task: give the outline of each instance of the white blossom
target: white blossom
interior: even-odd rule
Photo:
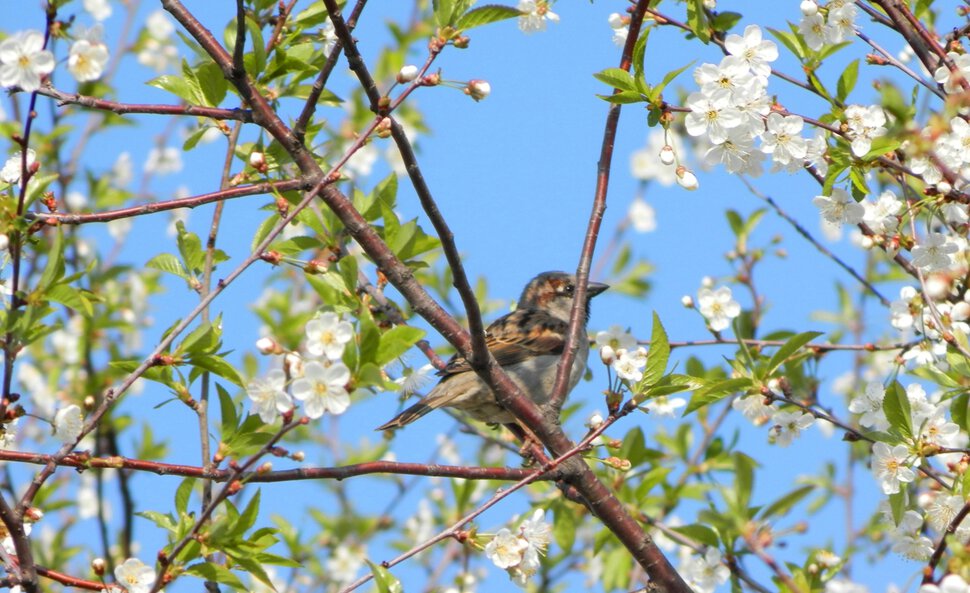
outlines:
[[[178,172],[182,169],[183,165],[181,157],[181,150],[175,147],[156,147],[151,149],[146,160],[144,167],[145,172],[160,175],[170,174]]]
[[[324,312],[307,323],[305,330],[307,338],[306,349],[313,356],[323,356],[332,361],[338,361],[342,356],[346,345],[353,337],[353,327],[350,322],[343,320],[339,314],[332,312]]]
[[[326,412],[336,415],[342,414],[350,406],[350,398],[346,390],[346,385],[350,379],[350,372],[347,366],[341,362],[336,362],[326,367],[316,361],[310,361],[304,367],[303,376],[295,380],[292,385],[293,397],[304,402],[304,409],[307,416],[314,419],[319,418]]]
[[[546,0],[520,0],[517,7],[519,11],[526,13],[518,17],[518,25],[521,31],[528,34],[529,33],[545,31],[547,27],[547,22],[551,22],[555,23],[559,22],[559,16],[550,10],[549,2]]]
[[[763,137],[762,151],[772,155],[773,161],[780,165],[787,165],[795,160],[800,167],[807,154],[807,145],[805,139],[800,136],[804,123],[801,117],[793,115],[783,116],[778,113],[769,113],[766,122],[766,130]]]
[[[124,563],[115,567],[114,574],[116,579],[119,584],[126,588],[128,593],[148,593],[154,583],[156,576],[154,569],[146,565],[136,558],[128,558]]]
[[[75,404],[71,404],[57,411],[53,423],[54,435],[63,443],[67,444],[76,442],[80,436],[83,428],[84,422],[83,416],[80,407]]]
[[[736,318],[741,312],[740,304],[734,300],[730,287],[723,286],[715,290],[708,288],[701,288],[698,292],[698,309],[705,318],[711,330],[720,332],[729,327],[732,319]]]
[[[685,125],[688,133],[692,136],[708,135],[711,142],[717,144],[724,141],[727,137],[727,130],[742,124],[742,117],[740,111],[732,104],[730,91],[725,89],[718,89],[709,94],[702,92],[695,92],[688,96],[685,106],[692,111],[685,117]]]
[[[825,221],[836,226],[843,224],[856,224],[862,221],[865,211],[864,207],[856,202],[847,191],[840,188],[833,188],[831,196],[820,195],[813,198],[813,203],[820,208],[821,214]]]
[[[802,35],[807,46],[814,51],[818,51],[825,45],[826,29],[824,17],[818,13],[804,15],[799,24],[799,31]]]
[[[112,8],[109,0],[83,0],[83,8],[97,21],[103,21],[110,17],[112,13]]]
[[[792,411],[776,411],[771,418],[772,427],[770,432],[770,436],[775,444],[786,448],[801,432],[814,424],[815,420],[813,415],[798,410]]]
[[[970,79],[970,54],[951,52],[947,52],[947,59],[954,64],[955,70],[951,71],[944,63],[941,63],[934,73],[934,80],[943,85],[945,92],[950,93],[962,92],[964,83]]]
[[[949,240],[948,236],[942,233],[932,232],[921,242],[912,248],[913,257],[912,264],[926,272],[947,271],[953,261],[953,256],[958,250],[957,244]]]
[[[11,87],[17,87],[26,92],[33,92],[40,88],[41,77],[48,75],[53,71],[55,64],[54,56],[50,51],[44,48],[44,34],[34,30],[26,30],[15,33],[0,42],[0,86]]]
[[[915,478],[915,472],[910,468],[909,453],[905,445],[900,444],[892,447],[882,442],[878,442],[873,445],[872,469],[885,495],[899,493],[901,484],[912,482]]]
[[[264,422],[268,424],[274,422],[280,413],[288,412],[293,406],[292,399],[285,391],[286,379],[285,373],[278,369],[272,369],[267,375],[265,379],[256,378],[247,385],[247,394],[252,402],[252,410],[256,412]]]
[[[638,197],[633,200],[628,210],[628,217],[634,230],[639,233],[648,233],[656,230],[656,216],[653,207],[643,199]]]
[[[855,414],[861,414],[859,424],[863,427],[879,431],[884,431],[890,426],[883,410],[884,390],[883,385],[878,382],[869,382],[862,393],[853,398],[848,407],[849,411]]]
[[[779,54],[776,44],[769,40],[764,40],[761,28],[757,25],[748,25],[742,35],[732,34],[727,36],[725,40],[725,48],[730,55],[740,57],[755,75],[766,79],[771,73],[770,63],[777,59]]]
[[[95,42],[85,39],[79,39],[72,44],[69,52],[68,69],[78,82],[84,82],[96,80],[101,77],[109,57],[108,49],[103,43]]]
[[[21,180],[23,170],[22,167],[23,155],[22,151],[16,151],[5,163],[0,171],[0,180],[10,184],[19,184]],[[32,149],[27,149],[27,168],[29,171],[31,167],[36,161],[36,152]]]
[[[730,575],[730,570],[723,564],[721,552],[715,548],[708,548],[703,556],[691,555],[681,566],[679,572],[688,585],[697,593],[712,593],[720,585],[726,582]]]

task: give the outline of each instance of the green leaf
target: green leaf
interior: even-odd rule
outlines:
[[[392,328],[383,334],[380,339],[380,342],[374,362],[380,366],[384,366],[402,355],[426,334],[424,330],[408,326],[400,325]]]
[[[700,408],[716,402],[734,393],[745,391],[752,386],[752,382],[750,378],[742,377],[723,380],[715,382],[695,391],[688,404],[683,415],[685,416]]]
[[[53,242],[48,253],[47,260],[44,270],[38,284],[38,290],[42,291],[57,283],[60,279],[64,277],[65,267],[64,252],[63,233],[61,229],[57,228],[53,234]]]
[[[400,581],[384,567],[380,565],[367,560],[367,564],[370,566],[378,592],[381,593],[399,593],[403,590]]]
[[[593,74],[594,78],[608,85],[621,91],[636,91],[637,89],[633,76],[628,72],[620,68],[609,68]]]
[[[177,512],[180,516],[187,513],[188,503],[192,493],[195,482],[195,478],[187,478],[182,481],[177,490],[175,496],[175,507]]]
[[[716,31],[726,32],[733,28],[738,23],[742,17],[740,13],[725,11],[725,12],[717,12],[712,20],[712,26]]]
[[[839,78],[837,85],[837,97],[838,101],[844,103],[848,96],[854,88],[858,78],[859,64],[859,59],[851,61]]]
[[[617,104],[631,104],[646,101],[639,91],[623,91],[609,95],[595,95],[599,98],[610,103]]]
[[[913,434],[911,405],[905,390],[898,381],[894,381],[886,390],[883,400],[883,408],[890,426],[905,438],[911,438]]]
[[[89,318],[94,314],[93,306],[89,297],[91,294],[86,291],[78,289],[72,285],[62,283],[50,287],[43,293],[43,297],[52,302],[56,302],[68,307]]]
[[[968,421],[970,418],[970,394],[962,393],[955,397],[952,401],[950,408],[952,419],[962,430],[968,430]]]
[[[669,360],[671,350],[667,334],[657,313],[653,311],[653,322],[650,345],[643,377],[640,383],[646,386],[655,384],[662,378]]]
[[[186,267],[193,272],[201,271],[204,265],[205,257],[201,241],[198,236],[194,233],[187,231],[182,221],[176,221],[177,239],[177,245]]]
[[[719,543],[718,537],[715,531],[705,525],[698,524],[671,527],[671,530],[686,536],[705,545],[713,547],[717,547]]]
[[[697,60],[693,60],[682,67],[669,72],[665,75],[662,81],[657,85],[651,89],[649,96],[653,101],[658,100],[666,86],[671,82],[680,74],[694,64]]]
[[[774,354],[770,360],[764,375],[762,378],[766,379],[780,367],[787,359],[801,348],[817,337],[822,336],[824,332],[810,331],[797,334],[788,339]]]
[[[221,428],[223,440],[230,434],[235,431],[239,421],[236,405],[228,391],[220,384],[216,382],[216,388],[218,393],[220,404],[220,416]]]
[[[210,581],[221,583],[240,591],[247,591],[248,589],[239,578],[224,566],[212,563],[207,562],[191,565],[185,570],[185,574],[195,576]]]
[[[191,86],[184,78],[173,75],[163,75],[146,82],[149,85],[171,93],[188,102],[195,103],[196,96]]]
[[[705,44],[710,41],[710,32],[703,3],[703,0],[687,0],[688,20],[688,24],[695,35]]]
[[[784,515],[794,506],[814,491],[815,487],[812,485],[806,485],[785,494],[766,507],[762,509],[759,514],[761,519],[768,519],[778,515]]]
[[[166,273],[172,274],[190,282],[191,278],[180,260],[173,254],[164,253],[156,256],[149,260],[145,265],[146,267],[156,269]]]
[[[223,100],[227,92],[228,84],[222,71],[216,64],[209,62],[201,65],[197,70],[202,99],[206,105],[214,107],[218,106]]]
[[[770,28],[766,29],[794,55],[800,60],[804,60],[805,56],[807,55],[808,49],[805,45],[800,35],[793,32],[782,31]]]
[[[556,504],[553,508],[553,536],[557,544],[563,552],[568,554],[572,549],[575,542],[577,522],[571,506],[564,504]]]
[[[188,360],[190,364],[203,370],[208,371],[225,379],[242,388],[246,386],[243,379],[236,369],[223,358],[215,355],[195,355]]]
[[[738,452],[734,457],[735,481],[735,485],[733,491],[734,500],[736,505],[735,512],[738,516],[746,516],[754,485],[754,471],[757,465],[755,461],[748,456]]]
[[[151,521],[157,526],[170,532],[174,532],[176,528],[176,522],[170,514],[165,514],[154,511],[145,511],[141,512],[136,512],[135,514]]]
[[[467,12],[460,17],[455,24],[456,29],[465,30],[517,17],[526,14],[516,8],[500,5],[483,5]]]
[[[247,505],[234,527],[234,532],[241,535],[254,526],[258,515],[261,498],[261,490],[257,488],[256,492]]]

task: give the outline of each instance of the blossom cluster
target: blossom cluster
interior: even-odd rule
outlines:
[[[34,92],[40,88],[42,79],[53,72],[55,65],[54,54],[46,48],[47,43],[44,34],[34,30],[26,30],[12,34],[0,43],[0,86],[17,87],[26,92]],[[109,57],[107,46],[101,41],[102,29],[99,24],[87,29],[77,26],[73,41],[69,49],[67,61],[68,70],[78,82],[86,82],[99,79],[103,73]]]
[[[618,378],[630,384],[634,384],[642,380],[648,358],[648,352],[643,346],[637,346],[637,340],[630,332],[618,325],[614,325],[604,331],[597,332],[595,336],[595,346],[598,350],[602,362],[610,367],[616,374]],[[677,409],[686,405],[686,400],[679,397],[658,396],[651,399],[643,405],[648,411],[659,416],[672,417]],[[602,418],[588,422],[589,427],[595,427],[602,423]]]
[[[692,136],[704,139],[711,144],[704,157],[708,164],[723,164],[729,172],[757,176],[763,172],[763,162],[769,154],[776,167],[795,171],[806,163],[821,164],[821,156],[826,147],[825,137],[820,134],[810,141],[800,136],[804,123],[800,117],[773,112],[767,89],[772,63],[779,56],[776,44],[763,38],[762,29],[756,25],[748,25],[742,35],[732,34],[725,39],[726,56],[717,65],[706,63],[695,69],[693,76],[700,89],[687,97],[685,106],[690,110],[685,119],[686,131]],[[755,148],[755,140],[760,140],[760,148]]]
[[[523,520],[515,532],[505,528],[499,530],[485,547],[485,554],[496,566],[507,571],[511,579],[519,586],[525,587],[529,578],[537,572],[540,565],[539,557],[543,555],[551,540],[551,527],[544,519],[544,510],[538,508],[530,518]]]
[[[252,409],[266,423],[273,423],[280,414],[288,412],[295,407],[294,399],[303,402],[305,415],[314,419],[321,417],[324,413],[341,414],[350,406],[350,397],[346,389],[351,377],[350,370],[342,360],[345,347],[353,338],[353,325],[334,312],[325,312],[308,322],[305,328],[306,341],[305,349],[309,359],[297,353],[286,354],[287,372],[280,369],[270,370],[265,377],[255,379],[247,385],[247,394],[252,403]],[[269,338],[262,338],[257,345],[261,351],[267,354],[279,354],[283,351]]]
[[[852,38],[855,33],[855,23],[858,11],[855,5],[847,0],[832,0],[826,4],[826,9],[824,13],[820,11],[817,3],[813,0],[804,0],[800,6],[803,15],[798,28],[807,46],[814,51],[818,51],[827,45],[832,45],[844,42]]]

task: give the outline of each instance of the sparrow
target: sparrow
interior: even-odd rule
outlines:
[[[486,345],[498,363],[523,392],[539,406],[549,401],[557,372],[557,366],[564,350],[576,286],[576,275],[554,271],[541,273],[528,283],[520,296],[516,310],[497,319],[486,328]],[[514,416],[498,403],[493,392],[475,372],[464,357],[455,354],[438,374],[442,379],[427,395],[376,430],[401,428],[437,408],[450,407],[464,411],[473,418],[491,424],[509,424],[514,422]],[[569,376],[567,393],[573,389],[585,372],[589,349],[589,340],[581,338]],[[591,299],[609,288],[605,283],[588,282],[583,327],[589,319]]]

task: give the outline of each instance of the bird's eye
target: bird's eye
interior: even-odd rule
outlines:
[[[563,292],[567,295],[572,295],[574,292],[575,288],[573,284],[566,284],[563,288]]]

